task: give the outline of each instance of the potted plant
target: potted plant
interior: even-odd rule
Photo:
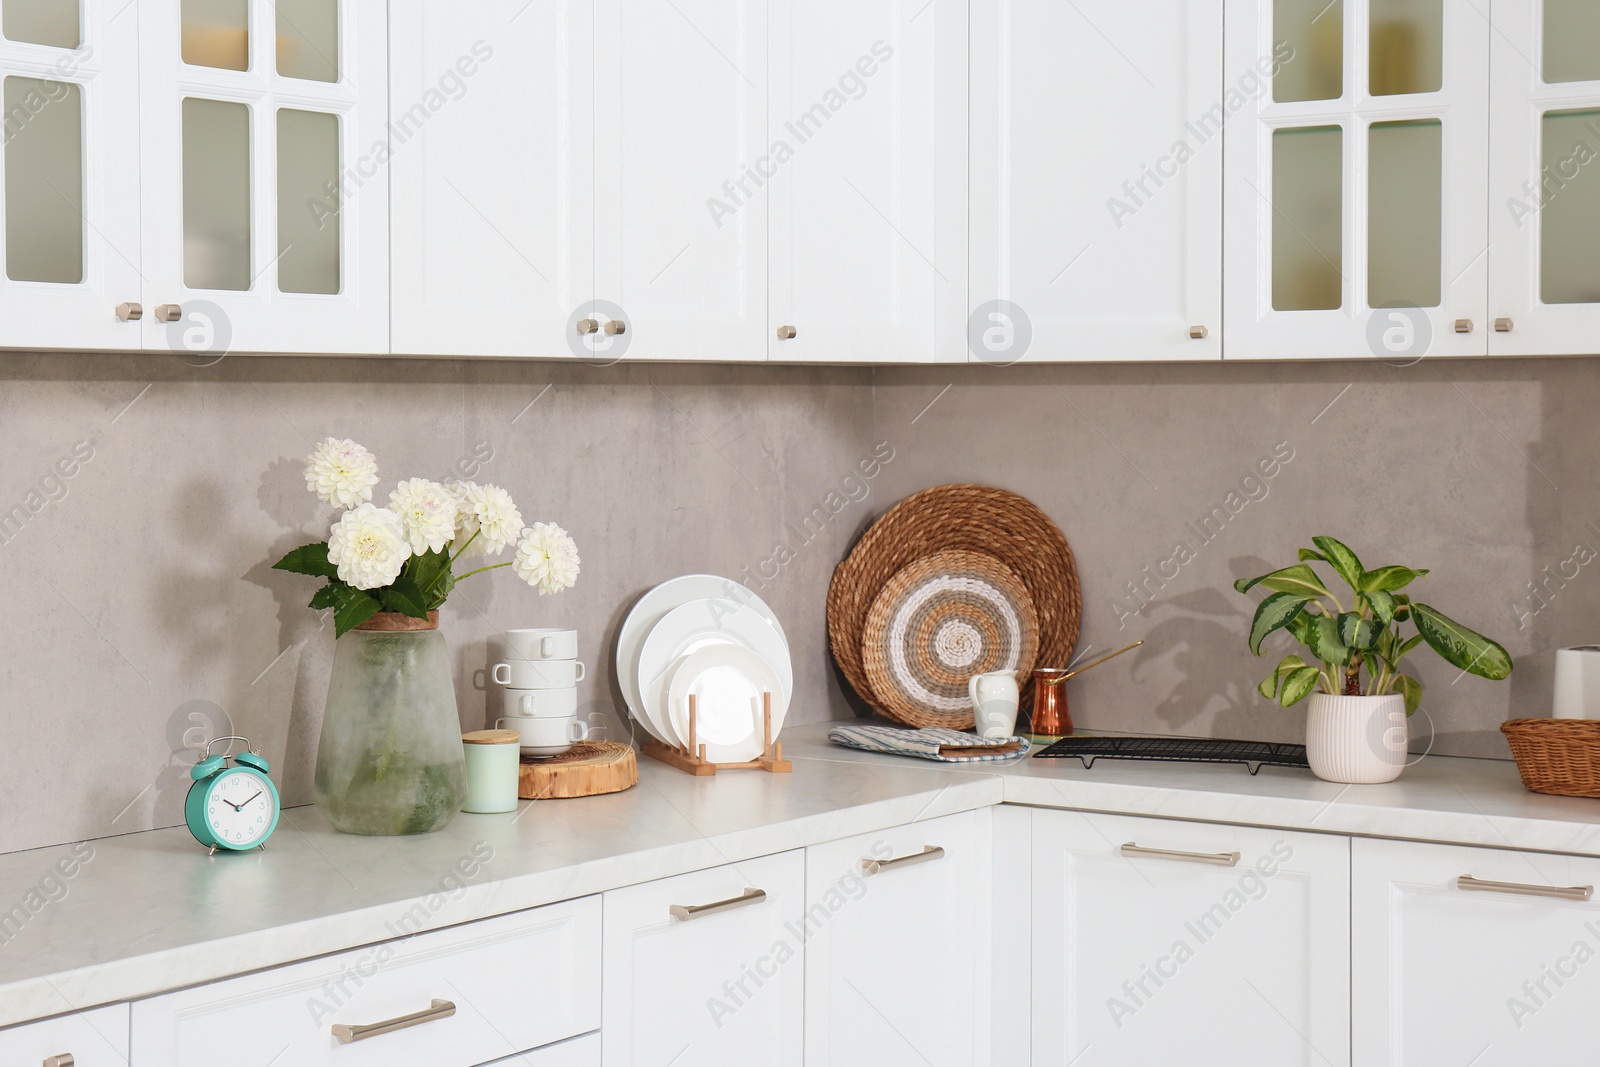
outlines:
[[[315,772],[315,799],[333,827],[346,833],[384,835],[425,833],[441,828],[453,818],[465,799],[466,783],[458,713],[445,640],[438,630],[439,610],[459,580],[508,565],[543,595],[572,587],[581,564],[572,538],[556,524],[538,523],[526,528],[511,495],[499,486],[412,478],[398,483],[384,508],[370,502],[378,477],[375,457],[354,441],[327,438],[307,457],[307,487],[326,503],[346,509],[330,529],[329,539],[292,550],[274,567],[327,580],[308,606],[333,611],[336,641]],[[515,560],[472,566],[481,558],[496,555],[515,545]]]
[[[1429,571],[1393,565],[1366,570],[1352,549],[1332,537],[1313,537],[1314,549],[1300,548],[1298,564],[1234,584],[1241,594],[1259,585],[1271,592],[1257,607],[1249,635],[1250,650],[1260,657],[1265,637],[1284,629],[1311,653],[1310,661],[1298,654],[1286,654],[1257,690],[1287,708],[1310,695],[1306,752],[1313,772],[1327,781],[1362,784],[1392,781],[1406,765],[1406,718],[1417,711],[1423,697],[1421,681],[1402,671],[1402,660],[1423,642],[1454,667],[1484,678],[1501,681],[1512,672],[1512,661],[1502,645],[1459,624],[1427,604],[1415,602],[1402,590]],[[1348,605],[1323,582],[1312,562],[1327,564],[1350,589]],[[1408,624],[1417,631],[1408,638],[1404,631]]]

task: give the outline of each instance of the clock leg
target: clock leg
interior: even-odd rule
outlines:
[[[216,845],[212,845],[209,850],[208,856],[214,856],[218,848]]]

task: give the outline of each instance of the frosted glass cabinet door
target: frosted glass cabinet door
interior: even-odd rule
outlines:
[[[238,351],[387,353],[389,349],[388,158],[400,139],[388,132],[387,31],[383,5],[344,0],[143,0],[135,6],[140,26],[140,136],[146,180],[143,223],[147,307],[143,345],[207,360]],[[448,99],[442,92],[419,119],[425,121]]]
[[[766,0],[593,0],[596,46],[594,63],[596,187],[596,297],[618,307],[629,335],[628,359],[763,361],[767,352],[767,246],[769,195],[760,172],[768,155],[768,33]]]
[[[1490,221],[1492,236],[1490,302],[1496,328],[1490,339],[1490,354],[1588,354],[1600,351],[1600,177],[1600,6],[1583,0],[1527,0],[1496,5],[1492,61],[1493,98]]]
[[[0,347],[138,349],[142,333],[132,305],[141,303],[140,190],[137,98],[139,66],[137,20],[131,15],[117,20],[120,4],[95,0],[5,0],[0,5],[0,115],[4,131],[0,143]]]
[[[1218,359],[1221,353],[1222,141],[1218,118],[1207,111],[1219,101],[1223,0],[1078,0],[1072,3],[972,0],[970,328],[962,359],[1003,365],[1018,361]]]
[[[1227,359],[1376,357],[1400,365],[1428,355],[1483,355],[1488,349],[1487,297],[1490,250],[1484,210],[1488,177],[1488,19],[1470,3],[1445,0],[1227,0],[1227,35],[1220,112],[1227,116],[1224,210],[1228,228],[1224,268]]]
[[[601,333],[577,334],[575,311],[594,296],[593,42],[592,5],[584,0],[500,0],[448,6],[427,0],[398,0],[390,6],[390,84],[397,125],[441,88],[447,102],[398,147],[390,164],[393,217],[393,346],[395,352],[487,356],[560,356],[620,340]]]
[[[917,363],[964,356],[966,307],[967,0],[878,0],[866,3],[777,0],[769,5],[771,56],[768,145],[754,177],[766,182],[769,203],[771,314],[766,341],[771,359]]]

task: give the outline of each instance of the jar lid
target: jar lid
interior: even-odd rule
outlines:
[[[496,729],[494,730],[482,730],[464,733],[461,738],[465,744],[493,745],[520,743],[520,732],[515,730]]]

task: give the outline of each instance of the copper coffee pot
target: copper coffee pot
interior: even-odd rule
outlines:
[[[1033,704],[1030,719],[1030,733],[1039,737],[1058,737],[1071,735],[1074,731],[1064,685],[1065,681],[1103,662],[1143,644],[1141,640],[1075,669],[1042,667],[1033,669]]]

